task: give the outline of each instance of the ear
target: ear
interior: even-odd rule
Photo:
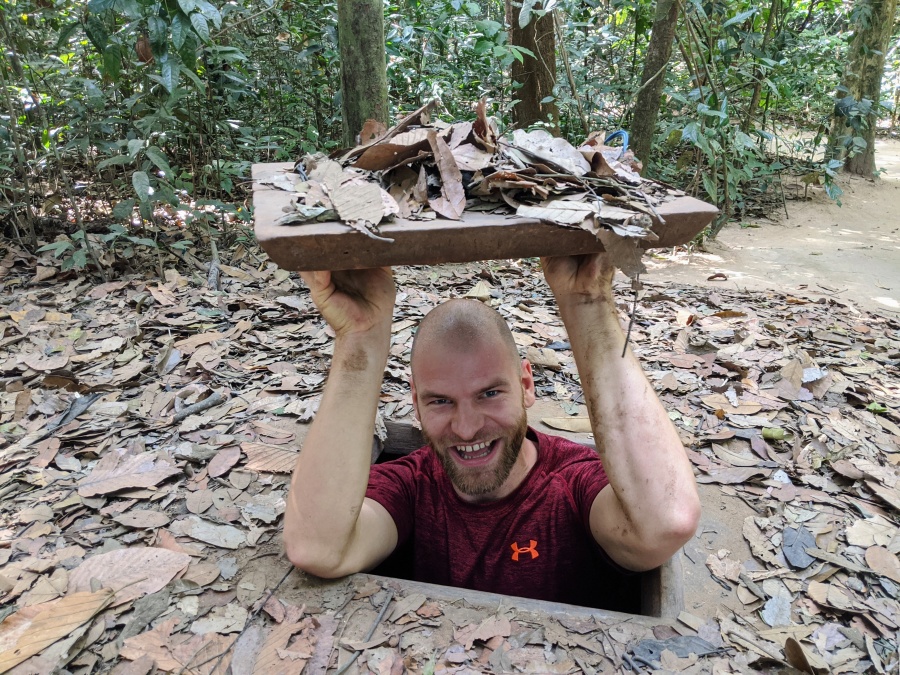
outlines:
[[[416,389],[414,380],[411,375],[410,380],[410,387],[411,391],[412,403],[416,420],[421,421],[418,406]]]
[[[530,408],[536,401],[536,393],[533,373],[531,363],[526,359],[522,359],[521,364],[521,381],[523,392],[523,400],[526,408]]]

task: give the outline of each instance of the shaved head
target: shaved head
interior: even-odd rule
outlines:
[[[410,362],[414,379],[416,362],[425,353],[434,350],[448,350],[465,351],[477,348],[481,344],[499,344],[509,356],[511,366],[517,367],[520,359],[515,341],[507,323],[497,311],[477,300],[459,299],[452,299],[440,305],[427,314],[420,323],[413,341]]]

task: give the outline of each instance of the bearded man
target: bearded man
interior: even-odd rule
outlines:
[[[622,356],[624,337],[617,315],[612,288],[614,269],[604,254],[542,259],[544,275],[554,294],[571,342],[598,450],[529,429],[525,412],[536,400],[531,364],[520,358],[509,327],[497,312],[474,300],[451,300],[435,308],[420,322],[411,353],[412,399],[427,445],[403,458],[369,467],[375,414],[388,355],[395,290],[390,269],[302,273],[315,304],[336,334],[332,365],[319,409],[299,455],[287,503],[284,538],[287,555],[296,566],[317,576],[332,578],[375,568],[398,550],[411,549],[414,580],[610,609],[621,609],[629,573],[653,569],[667,560],[695,533],[701,507],[691,466],[671,421],[631,351]]]

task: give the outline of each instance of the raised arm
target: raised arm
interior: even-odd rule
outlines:
[[[655,568],[672,556],[695,532],[700,514],[700,502],[692,469],[674,426],[632,352],[622,353],[625,338],[617,315],[612,288],[612,280],[615,270],[604,254],[541,259],[545,277],[554,293],[570,340],[589,412],[596,445],[610,482],[597,496],[591,509],[591,528],[594,537],[612,559],[624,567],[638,571]]]
[[[336,334],[331,367],[319,408],[301,450],[292,478],[284,520],[284,542],[287,556],[295,566],[318,576],[337,577],[370,568],[388,556],[396,546],[397,530],[392,518],[380,504],[365,498],[369,472],[375,415],[388,355],[395,289],[390,268],[345,272],[313,272],[301,274],[317,307]]]

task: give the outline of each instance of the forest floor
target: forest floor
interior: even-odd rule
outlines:
[[[777,289],[817,296],[832,296],[849,300],[862,310],[900,313],[900,151],[900,140],[883,138],[876,141],[877,166],[884,171],[876,181],[841,175],[839,182],[844,192],[839,205],[827,197],[821,188],[810,188],[807,200],[803,200],[805,186],[799,182],[784,186],[789,198],[785,210],[772,214],[771,219],[740,223],[729,223],[715,240],[707,243],[704,251],[679,250],[651,261],[649,278],[710,287],[757,290]],[[728,280],[706,281],[715,273],[724,273]]]
[[[686,610],[677,620],[653,625],[598,612],[578,618],[528,615],[512,601],[490,606],[426,595],[412,585],[355,578],[321,586],[285,561],[279,534],[290,472],[328,371],[331,338],[298,278],[249,252],[229,252],[220,291],[208,290],[205,278],[167,269],[163,279],[134,274],[105,284],[55,270],[49,255],[37,260],[8,243],[0,244],[0,592],[0,671],[47,672],[67,664],[69,672],[144,675],[154,669],[176,673],[271,672],[325,672],[360,654],[348,673],[622,672],[639,657],[672,671],[746,673],[793,665],[805,672],[828,667],[833,673],[888,672],[897,668],[900,624],[900,411],[898,277],[896,171],[875,182],[845,181],[844,208],[819,200],[787,202],[791,219],[757,228],[728,227],[708,251],[656,257],[631,337],[633,347],[683,439],[699,481],[705,510],[698,534],[685,546]],[[539,269],[528,260],[396,269],[398,297],[380,412],[385,419],[410,420],[408,354],[413,328],[429,309],[446,298],[481,294],[509,320],[517,345],[534,362],[539,396],[560,412],[547,426],[584,425],[584,408],[565,331]],[[627,285],[619,281],[623,318],[630,307]],[[720,270],[728,280],[705,281]]]

